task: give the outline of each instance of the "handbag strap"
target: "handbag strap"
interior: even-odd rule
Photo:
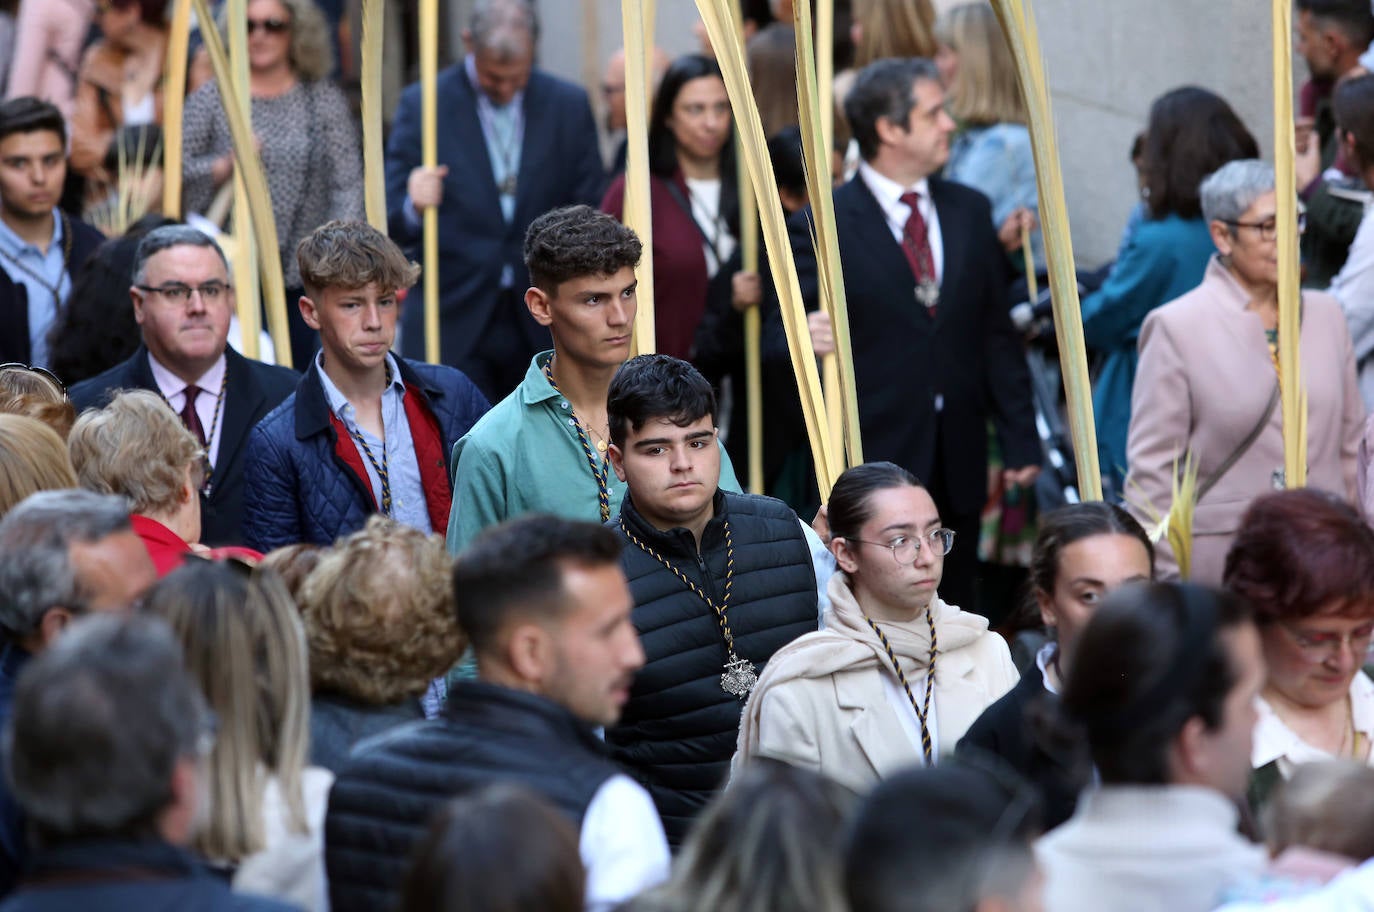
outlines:
[[[1220,480],[1239,460],[1255,442],[1268,424],[1280,399],[1280,390],[1277,381],[1272,390],[1270,398],[1261,418],[1253,427],[1245,438],[1219,467],[1206,480],[1198,489],[1196,501],[1200,502]]]

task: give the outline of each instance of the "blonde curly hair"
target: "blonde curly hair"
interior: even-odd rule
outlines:
[[[175,512],[184,501],[188,469],[193,489],[199,487],[202,479],[201,445],[160,395],[144,390],[118,392],[105,408],[87,410],[76,420],[66,444],[81,487],[98,493],[117,494],[130,498],[133,513],[156,516]]]
[[[467,643],[457,624],[450,561],[440,536],[431,536],[387,518],[373,515],[363,529],[344,538],[322,556],[301,587],[299,598],[309,649],[312,686],[316,692],[331,691],[373,705],[386,705],[423,694],[432,679],[445,673],[456,663]]]
[[[305,82],[313,82],[328,77],[334,70],[335,56],[326,18],[313,0],[275,0],[287,11],[290,22],[290,43],[288,57],[292,70],[298,78]],[[218,25],[221,34],[227,44],[227,25],[223,9],[218,16]]]

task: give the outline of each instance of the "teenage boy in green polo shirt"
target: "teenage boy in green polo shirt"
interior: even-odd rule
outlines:
[[[526,235],[524,253],[532,284],[524,301],[535,321],[550,328],[554,349],[535,355],[521,385],[493,408],[453,447],[454,497],[447,535],[448,550],[455,555],[484,528],[525,513],[539,511],[574,519],[605,521],[618,512],[625,489],[608,462],[607,391],[618,368],[629,357],[637,302],[635,270],[643,247],[634,232],[612,217],[584,205],[555,209],[533,221]],[[722,489],[740,491],[729,457],[722,452]]]

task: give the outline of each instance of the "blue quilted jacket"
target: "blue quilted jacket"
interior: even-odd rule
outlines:
[[[317,365],[312,363],[296,387],[296,391],[253,428],[246,453],[243,540],[247,546],[263,552],[294,543],[332,544],[338,537],[360,529],[376,508],[362,480],[336,453],[336,437]],[[454,368],[397,358],[402,380],[410,390],[418,389],[423,402],[437,419],[442,434],[442,453],[449,454],[454,444],[490,408],[486,398],[464,374]]]

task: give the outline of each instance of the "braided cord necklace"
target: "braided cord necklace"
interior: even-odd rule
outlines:
[[[73,238],[68,216],[64,213],[58,213],[63,231],[63,270],[55,286],[47,282],[46,277],[29,266],[8,251],[0,248],[0,256],[35,281],[52,296],[56,308],[61,309],[63,303],[59,292],[63,275],[69,274]]]
[[[388,517],[392,517],[392,496],[389,478],[389,458],[387,450],[384,408],[378,413],[382,423],[382,458],[380,464],[356,424],[350,432],[362,449],[378,477],[381,490],[381,513]],[[385,389],[389,389],[392,383],[391,363],[387,363]]]
[[[905,674],[889,641],[877,624],[865,615],[864,619],[877,636],[882,645],[919,721],[923,755],[927,766],[933,766],[933,743],[928,724],[932,695],[937,649],[936,631],[931,611],[927,606],[926,617],[930,635],[930,643],[923,705],[918,705]]]
[[[620,529],[633,544],[657,561],[675,575],[686,587],[710,607],[714,613],[727,650],[728,658],[720,679],[720,685],[725,692],[742,700],[752,692],[758,680],[756,665],[736,653],[733,636],[728,621],[729,602],[732,590],[734,562],[732,537],[728,519],[724,523],[724,539],[726,551],[726,572],[723,596],[719,604],[711,598],[679,569],[632,533],[627,527],[622,516],[619,522]]]
[[[573,409],[569,400],[569,407],[572,422],[577,430],[578,437],[598,490],[598,497],[601,519],[604,523],[610,519],[609,463],[599,459],[594,451],[589,435],[584,428],[584,424]],[[545,377],[554,391],[567,400],[555,381],[551,369],[551,361],[543,366],[543,370]]]

